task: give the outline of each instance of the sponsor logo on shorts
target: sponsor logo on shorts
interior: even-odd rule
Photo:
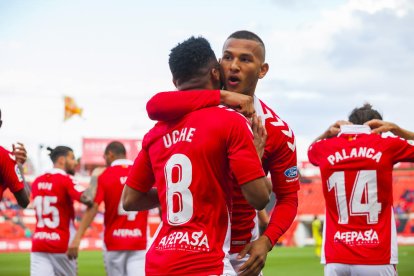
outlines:
[[[365,231],[353,231],[343,232],[337,231],[334,236],[334,242],[337,243],[343,243],[349,245],[378,245],[379,243],[379,239],[378,235],[376,231],[372,229]]]
[[[203,251],[206,252],[210,251],[210,248],[207,235],[201,230],[196,232],[186,231],[177,231],[173,232],[168,235],[164,236],[158,243],[155,247],[156,250],[177,250],[195,252]]]
[[[287,169],[284,173],[286,177],[290,178],[294,178],[298,176],[298,171],[297,166],[293,166],[293,167]]]

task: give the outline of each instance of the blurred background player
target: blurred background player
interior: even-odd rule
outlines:
[[[162,223],[147,254],[146,261],[146,275],[236,275],[226,257],[228,253],[230,228],[229,220],[230,196],[233,174],[241,186],[243,194],[251,205],[258,209],[263,209],[269,200],[270,186],[265,176],[252,140],[252,134],[248,127],[247,120],[239,114],[226,108],[212,107],[195,111],[180,119],[173,122],[159,122],[144,136],[143,147],[136,160],[127,181],[123,196],[124,207],[129,210],[146,209],[154,207],[154,200],[151,186],[156,185],[162,209]],[[178,90],[205,89],[218,89],[220,85],[220,72],[219,65],[208,41],[201,37],[197,38],[191,37],[171,50],[169,61],[174,83]]]
[[[124,145],[119,142],[115,141],[108,144],[104,153],[104,157],[107,167],[105,171],[98,177],[97,188],[93,206],[86,211],[83,216],[75,237],[69,247],[68,254],[70,259],[77,258],[81,239],[87,229],[92,222],[98,211],[99,206],[102,201],[105,203],[104,229],[104,259],[106,272],[108,276],[129,275],[145,275],[145,255],[147,244],[147,229],[148,211],[135,212],[137,211],[126,212],[123,208],[121,202],[122,191],[133,162],[126,159],[126,151]]]
[[[22,208],[26,208],[30,201],[30,188],[24,179],[22,167],[26,160],[27,156],[26,149],[22,143],[17,143],[17,145],[12,145],[13,150],[10,152],[4,148],[0,146],[0,200],[2,199],[3,193],[6,189],[10,189],[16,199],[18,203]],[[2,125],[1,112],[1,108],[0,111],[0,129]]]
[[[69,242],[75,233],[74,223],[73,225],[74,214],[73,199],[92,207],[92,200],[80,191],[80,187],[76,186],[71,177],[75,172],[75,167],[77,163],[72,149],[65,146],[59,146],[54,149],[50,149],[50,156],[53,163],[53,169],[35,179],[32,185],[32,192],[33,204],[36,214],[37,221],[35,231],[32,238],[31,271],[31,276],[58,275],[77,275],[77,265],[76,260],[69,260],[66,254]]]
[[[241,191],[237,188],[233,200],[231,242],[231,262],[236,271],[244,271],[244,275],[258,274],[265,263],[267,254],[291,225],[297,213],[299,184],[295,138],[291,129],[275,112],[254,95],[258,80],[264,78],[269,69],[269,65],[265,62],[265,45],[260,37],[249,31],[237,31],[229,36],[224,44],[220,64],[224,77],[224,89],[253,97],[256,114],[262,118],[267,134],[267,139],[262,150],[258,148],[265,173],[270,173],[274,192],[277,200],[268,226],[263,235],[259,237],[259,228],[255,210],[249,206],[242,196]],[[221,103],[227,104],[220,91],[193,91],[189,93],[164,92],[156,95],[148,102],[147,109],[150,118],[163,121],[173,120],[191,111],[205,107],[217,105]],[[266,214],[262,212],[261,216],[266,224],[268,219]],[[230,106],[240,110],[241,107],[230,102]],[[173,101],[178,104],[170,105]]]
[[[321,262],[325,265],[325,275],[396,275],[396,265],[398,261],[398,254],[396,228],[393,207],[393,198],[392,175],[393,165],[399,162],[414,162],[414,143],[397,137],[384,137],[372,132],[369,126],[363,124],[373,120],[382,120],[382,116],[368,104],[360,108],[355,108],[349,116],[349,122],[339,121],[332,126],[323,134],[310,147],[308,153],[309,161],[320,168],[323,186],[323,190],[326,204],[326,216],[324,226]],[[339,134],[329,139],[323,139],[332,135],[340,129]]]
[[[311,225],[312,231],[312,236],[314,240],[315,244],[315,254],[317,257],[321,257],[322,236],[322,221],[317,217],[319,216],[315,215]]]

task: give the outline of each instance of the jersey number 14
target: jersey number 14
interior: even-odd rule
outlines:
[[[350,198],[349,207],[348,206],[345,185],[345,172],[343,171],[336,172],[331,175],[328,180],[328,191],[334,190],[339,219],[338,224],[348,224],[349,219],[349,215],[354,216],[367,216],[367,224],[374,224],[378,223],[378,218],[381,211],[381,203],[378,202],[377,181],[377,175],[375,170],[362,170],[357,173]]]

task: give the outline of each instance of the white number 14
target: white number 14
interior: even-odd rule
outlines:
[[[342,171],[333,173],[328,180],[328,191],[334,189],[339,218],[338,223],[341,224],[347,224],[349,219],[349,214],[352,216],[367,216],[367,224],[374,224],[378,223],[378,216],[381,211],[381,203],[378,202],[377,183],[377,176],[375,170],[363,170],[358,172],[355,180],[350,198],[349,208],[350,212],[348,212],[348,206],[346,197],[345,182],[345,172]]]

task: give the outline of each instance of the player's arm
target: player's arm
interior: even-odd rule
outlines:
[[[264,209],[259,211],[258,211],[257,215],[258,217],[259,229],[261,235],[267,227],[269,223],[270,219],[268,212]]]
[[[396,124],[391,122],[388,122],[376,119],[372,119],[364,124],[367,125],[371,128],[373,133],[378,133],[387,132],[389,131],[398,136],[405,139],[410,140],[414,140],[414,132],[412,132],[402,128]]]
[[[123,208],[127,211],[139,211],[152,209],[160,206],[160,204],[158,196],[157,189],[153,188],[146,192],[142,192],[134,189],[129,186],[125,185],[122,196]]]
[[[14,195],[18,203],[22,208],[26,208],[30,201],[30,187],[26,182],[23,176],[23,172],[21,164],[23,162],[22,155],[18,158],[14,155],[15,150],[15,146],[13,144],[13,153],[9,152],[3,148],[0,148],[0,164],[1,162],[0,170],[0,174],[2,178],[3,183],[7,186]],[[25,156],[25,152],[21,154]]]
[[[344,120],[339,120],[335,122],[335,123],[328,127],[328,129],[316,138],[312,143],[313,143],[320,140],[330,138],[338,135],[339,134],[341,125],[348,125],[353,124],[349,122]]]
[[[68,194],[72,199],[80,202],[84,204],[88,207],[92,207],[93,203],[93,199],[89,196],[87,191],[82,187],[79,185],[74,183],[72,179],[68,178],[69,179],[65,182]]]
[[[30,187],[24,177],[23,164],[26,162],[27,158],[27,152],[23,144],[19,142],[18,141],[16,145],[12,145],[14,155],[23,181],[24,188],[14,193],[14,195],[18,203],[22,208],[26,208],[28,205],[30,201]]]
[[[133,165],[130,171],[121,197],[124,210],[129,211],[138,211],[151,209],[160,206],[157,190],[151,187],[155,184],[155,180],[149,155],[145,147],[144,146],[135,160]],[[143,145],[145,144],[145,136],[144,138]]]
[[[68,248],[67,255],[70,259],[76,259],[78,256],[79,248],[81,240],[88,227],[90,226],[98,211],[98,209],[99,205],[97,203],[93,203],[92,207],[89,207],[84,213],[78,229],[74,238],[70,244]]]
[[[152,97],[148,102],[146,107],[149,118],[153,120],[166,121],[177,119],[191,112],[202,108],[216,106],[220,104],[226,105],[232,108],[246,116],[250,117],[254,112],[253,97],[223,90],[194,90],[192,91],[183,91],[161,92]],[[170,104],[174,101],[174,105]]]
[[[244,184],[242,184],[241,189],[243,196],[252,207],[258,210],[261,210],[265,208],[269,201],[271,190],[271,185],[267,177],[264,176],[257,179],[248,182]]]

